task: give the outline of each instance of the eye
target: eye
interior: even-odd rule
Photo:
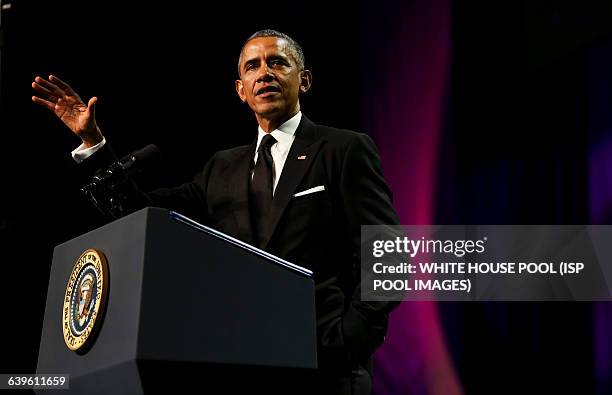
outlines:
[[[273,66],[285,66],[286,64],[283,60],[279,59],[274,59],[270,61],[270,65]]]
[[[247,61],[249,62],[245,63],[244,68],[245,71],[251,71],[256,70],[259,66],[259,62],[255,61]]]

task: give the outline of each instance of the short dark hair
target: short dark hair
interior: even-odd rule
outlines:
[[[303,51],[301,46],[294,40],[286,34],[272,29],[263,29],[265,30],[260,30],[254,33],[244,41],[241,49],[240,54],[238,61],[238,74],[240,77],[240,64],[242,57],[242,52],[247,43],[252,40],[256,38],[265,37],[274,37],[283,39],[288,42],[290,47],[293,54],[294,59],[298,66],[301,71],[305,69],[305,59]]]

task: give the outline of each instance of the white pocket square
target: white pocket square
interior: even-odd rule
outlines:
[[[293,197],[297,197],[305,195],[310,194],[317,192],[324,191],[325,189],[326,188],[322,185],[320,185],[297,193],[293,195]]]

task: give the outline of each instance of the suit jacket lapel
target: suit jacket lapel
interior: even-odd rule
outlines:
[[[263,237],[262,249],[267,246],[282,215],[306,172],[311,165],[313,160],[324,141],[318,139],[316,132],[316,125],[303,115],[301,121],[296,131],[296,135],[289,152],[276,188],[268,221],[268,234]]]
[[[249,205],[249,180],[252,167],[253,156],[255,151],[255,147],[257,139],[243,151],[238,154],[228,178],[230,183],[230,194],[235,200],[235,207],[234,214],[238,227],[238,238],[250,244],[253,244],[253,238]]]

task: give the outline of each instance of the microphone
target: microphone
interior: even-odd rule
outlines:
[[[92,178],[90,184],[98,184],[119,180],[128,175],[141,171],[146,166],[160,158],[160,150],[153,144],[150,144],[132,153],[113,163],[105,169],[101,169],[96,172]]]
[[[133,183],[127,176],[138,172],[159,159],[161,155],[159,150],[154,144],[150,144],[113,163],[106,168],[98,170],[87,184],[82,187],[81,191],[93,204],[101,213],[110,219],[115,219],[120,217],[125,213],[124,204],[125,200],[129,194]]]
[[[126,175],[138,172],[145,168],[148,165],[159,160],[161,153],[155,144],[150,144],[128,155],[121,159],[117,164]]]

